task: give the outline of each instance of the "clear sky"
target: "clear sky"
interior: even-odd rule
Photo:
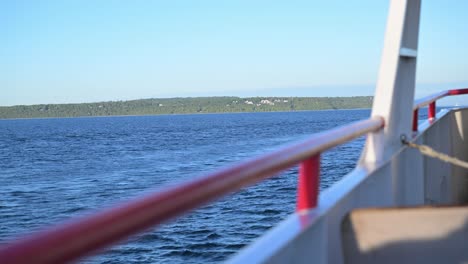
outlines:
[[[372,95],[377,77],[389,2],[380,0],[338,1],[259,1],[245,0],[227,1],[220,0],[102,1],[32,1],[12,1],[0,1],[0,105],[83,102],[136,99],[140,98],[226,95],[249,96],[331,96]],[[417,82],[419,95],[446,88],[468,85],[468,20],[466,15],[468,1],[444,1],[428,0],[422,2],[422,10]]]

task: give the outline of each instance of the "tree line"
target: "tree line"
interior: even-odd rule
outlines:
[[[370,108],[372,104],[372,96],[356,96],[354,97],[250,97],[246,98],[236,97],[202,97],[180,98],[162,98],[144,99],[124,101],[116,101],[89,103],[67,104],[49,104],[6,106],[0,107],[0,118],[32,118],[65,117],[102,116],[127,115],[146,115],[200,113],[250,112],[290,111],[313,110],[337,109]]]

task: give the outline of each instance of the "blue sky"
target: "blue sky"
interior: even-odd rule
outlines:
[[[249,96],[332,96],[373,95],[383,42],[388,6],[388,1],[241,1],[202,0],[194,1],[171,0],[162,1],[32,1],[0,1],[0,84],[1,90],[0,105],[83,102],[136,99],[140,98],[226,95]],[[468,1],[423,1],[422,8],[417,84],[417,94],[422,95],[443,89],[468,85],[468,23],[466,17]]]

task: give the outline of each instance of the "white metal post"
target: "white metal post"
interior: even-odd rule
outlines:
[[[360,163],[369,163],[380,162],[388,159],[401,147],[400,138],[401,134],[410,135],[411,131],[412,111],[414,97],[416,70],[420,9],[420,0],[391,0],[385,35],[384,47],[372,110],[372,116],[378,115],[384,117],[385,121],[385,127],[383,131],[369,135]]]

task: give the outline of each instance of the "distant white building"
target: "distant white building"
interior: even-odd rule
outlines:
[[[262,100],[259,102],[262,104],[270,105],[274,105],[274,103],[266,99]]]

